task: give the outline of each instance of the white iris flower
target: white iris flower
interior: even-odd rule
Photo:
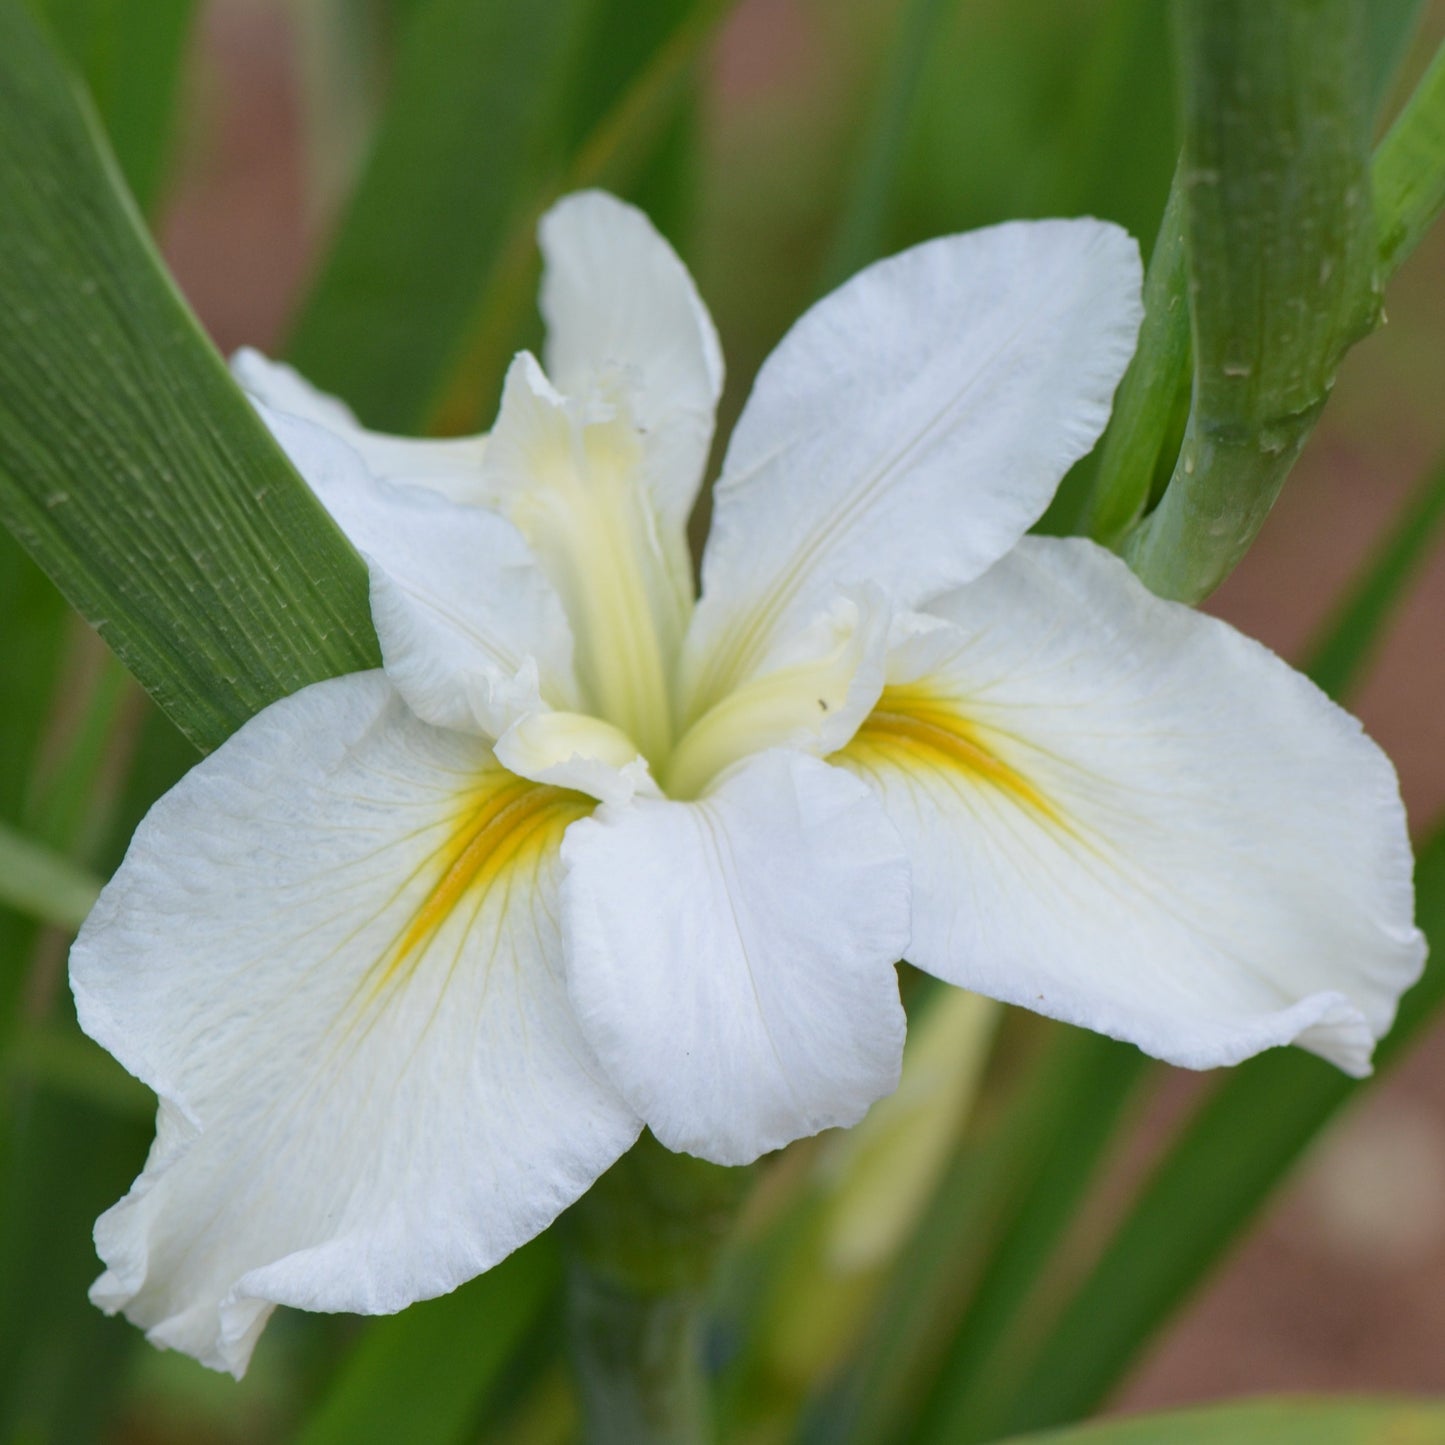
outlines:
[[[315,684],[257,715],[154,808],[74,947],[71,972],[83,1027],[160,1095],[157,1141],[136,1187],[99,1221],[97,1302],[210,1365],[241,1373],[273,1305],[383,1313],[454,1288],[542,1230],[649,1128],[668,1147],[734,1165],[824,1128],[853,1123],[897,1082],[904,1031],[894,964],[901,957],[947,981],[1126,1039],[1170,1062],[1207,1068],[1293,1041],[1360,1075],[1424,955],[1412,918],[1411,858],[1393,769],[1354,721],[1276,657],[1219,622],[1151,596],[1114,557],[1085,541],[1025,538],[1066,470],[1099,435],[1140,323],[1138,254],[1118,228],[1089,220],[1012,224],[931,242],[869,268],[802,317],[763,368],[725,454],[697,601],[683,529],[703,477],[724,370],[712,324],[681,262],[640,213],[603,194],[571,196],[544,219],[546,363],[517,358],[491,435],[452,443],[380,438],[284,368],[243,353],[235,368],[274,434],[368,563],[384,670]]]

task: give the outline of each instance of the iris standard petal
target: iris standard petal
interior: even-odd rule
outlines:
[[[641,211],[601,191],[587,191],[566,196],[545,215],[538,230],[544,265],[539,305],[548,328],[544,359],[550,380],[569,397],[620,396],[643,434],[641,481],[649,493],[662,527],[681,536],[698,490],[711,443],[715,408],[723,385],[723,358],[712,321],[682,261]]]
[[[92,1291],[102,1308],[123,1311],[156,1341],[239,1375],[275,1302],[311,1309],[387,1312],[456,1287],[543,1229],[633,1142],[640,1125],[607,1081],[576,1025],[564,989],[556,915],[557,853],[564,828],[593,808],[589,798],[520,781],[496,767],[481,739],[430,728],[413,717],[380,672],[317,684],[265,710],[194,770],[152,810],[76,943],[70,968],[82,1026],[162,1097],[157,1141],[136,1187],[97,1223],[97,1246],[108,1268]]]
[[[769,650],[820,612],[840,587],[876,582],[902,606],[912,606],[981,574],[1038,519],[1067,468],[1092,446],[1107,419],[1111,397],[1133,349],[1140,316],[1140,264],[1134,242],[1116,226],[1084,220],[1012,223],[926,243],[867,268],[803,316],[764,364],[730,442],[716,490],[712,528],[703,563],[703,588],[685,650],[684,696],[690,721],[764,664]]]
[[[519,716],[539,705],[573,708],[577,701],[572,638],[561,602],[514,524],[480,506],[456,503],[432,491],[378,480],[350,444],[320,425],[262,407],[260,413],[290,459],[367,562],[371,573],[371,606],[387,672],[417,715],[434,725],[499,735]]]
[[[671,671],[692,605],[692,576],[682,532],[664,529],[638,473],[645,438],[623,403],[565,395],[553,385],[533,356],[522,352],[509,369],[485,467],[489,504],[516,525],[559,595],[576,642],[577,671],[585,707],[630,735],[649,761],[665,756],[672,741]]]
[[[1399,994],[1420,974],[1425,945],[1414,925],[1410,850],[1393,768],[1354,720],[1268,650],[1218,621],[1151,595],[1115,557],[1083,540],[1028,539],[983,577],[932,606],[937,617],[895,650],[880,705],[837,760],[876,786],[913,861],[913,963],[953,983],[1134,1042],[1149,1053],[1191,1068],[1232,1063],[1269,1046],[1297,1042],[1356,1075],[1367,1073],[1373,1043],[1391,1024]]]
[[[736,767],[704,798],[692,804],[640,797],[572,826],[564,842],[563,922],[570,992],[581,1024],[618,1089],[666,1146],[724,1164],[743,1164],[802,1135],[853,1123],[897,1082],[905,1024],[893,965],[908,940],[908,874],[899,841],[865,786],[810,756],[780,752],[762,754]]]
[[[374,432],[362,427],[350,409],[338,399],[320,391],[287,364],[273,361],[251,348],[242,348],[230,359],[233,376],[252,399],[274,410],[325,427],[359,453],[373,476],[391,482],[428,488],[461,503],[475,504],[481,499],[480,467],[486,444],[485,436],[439,439],[413,439]]]

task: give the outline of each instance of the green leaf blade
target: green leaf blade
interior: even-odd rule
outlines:
[[[1390,274],[1407,258],[1445,206],[1445,45],[1441,47],[1416,90],[1379,147],[1374,170],[1381,265]]]
[[[1362,8],[1352,0],[1183,0],[1176,8],[1184,139],[1181,174],[1194,367],[1191,411],[1178,464],[1156,510],[1129,536],[1124,553],[1142,580],[1160,595],[1197,603],[1223,580],[1252,543],[1325,403],[1344,352],[1372,326],[1378,313],[1375,228],[1370,183],[1371,96]]]
[[[310,682],[378,664],[364,566],[250,409],[170,283],[122,191],[80,97],[16,1],[0,2],[0,289],[0,338],[0,517],[189,738],[202,748],[214,747],[260,708]]]
[[[369,1323],[363,1336],[298,1434],[297,1445],[390,1445],[403,1439],[410,1445],[457,1445],[476,1436],[476,1424],[503,1369],[561,1282],[559,1256],[548,1240],[540,1240],[519,1250],[490,1271],[448,1295],[414,1305],[399,1314]]]
[[[184,56],[196,9],[194,0],[46,0],[33,0],[85,80],[130,190],[143,210],[150,212],[159,193],[168,157]]]
[[[1336,699],[1348,694],[1360,680],[1402,599],[1441,534],[1445,521],[1445,461],[1426,477],[1406,503],[1372,561],[1326,625],[1303,670],[1324,690]]]
[[[0,823],[0,902],[39,920],[73,930],[79,927],[99,893],[100,882],[70,860]]]
[[[589,0],[532,5],[521,0],[428,0],[412,17],[403,39],[391,100],[369,161],[325,263],[296,322],[287,353],[314,383],[345,398],[371,426],[393,431],[415,431],[422,425],[462,347],[485,281],[538,174],[547,169],[565,117],[565,80],[591,11]]]

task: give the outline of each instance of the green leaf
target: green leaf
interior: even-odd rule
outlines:
[[[1325,691],[1338,698],[1350,692],[1371,660],[1402,597],[1440,537],[1445,518],[1445,461],[1426,477],[1403,506],[1391,530],[1346,597],[1327,622],[1310,654],[1304,670]]]
[[[955,1445],[990,1439],[1018,1380],[1027,1368],[1038,1330],[1034,1319],[1042,1305],[1047,1325],[1052,1294],[1057,1292],[1059,1255],[1080,1214],[1080,1207],[1118,1135],[1126,1110],[1149,1073],[1152,1061],[1133,1046],[1092,1034],[1074,1033],[1060,1040],[1060,1050],[1071,1070],[1053,1094],[1045,1146],[1033,1161],[1035,1170],[1004,1228],[992,1235],[988,1260],[957,1329],[942,1357],[911,1441]]]
[[[1142,516],[1158,503],[1173,472],[1189,410],[1192,353],[1184,244],[1183,168],[1177,171],[1146,278],[1144,321],[1136,354],[1116,396],[1112,417],[1101,446],[1098,472],[1080,528],[1096,540],[1118,549]],[[1381,175],[1382,147],[1372,166],[1383,273],[1388,274],[1423,232],[1432,184],[1440,184],[1439,165],[1431,179],[1429,156],[1439,156],[1442,127],[1427,100],[1422,102],[1398,136],[1391,134],[1394,178]],[[1372,107],[1387,92],[1419,18],[1420,0],[1380,0],[1366,11],[1366,66]],[[1389,242],[1392,223],[1399,226],[1401,252],[1396,256]],[[1382,203],[1379,197],[1399,191],[1399,199]],[[1416,206],[1407,222],[1402,212]]]
[[[65,743],[37,761],[25,816],[26,828],[37,840],[80,862],[89,862],[95,841],[104,834],[116,788],[122,785],[134,739],[136,721],[147,704],[143,695],[118,661],[100,645],[94,635],[73,624],[71,632],[76,671],[86,674],[81,689],[75,689],[76,678],[63,676],[52,709]]]
[[[341,394],[375,426],[401,431],[462,431],[477,425],[533,303],[536,221],[547,203],[566,190],[602,183],[624,190],[665,138],[686,94],[685,77],[728,0],[553,0],[541,7],[513,0],[477,6],[472,0],[417,0],[409,19],[391,100],[367,166],[291,338],[289,356],[318,385]]]
[[[86,1288],[99,1272],[89,1238],[95,1218],[125,1192],[143,1160],[152,1129],[150,1114],[125,1118],[108,1105],[98,1110],[68,1087],[62,1092],[15,1087],[14,1076],[4,1079],[7,1107],[0,1149],[0,1280],[0,1440],[87,1444],[114,1427],[115,1394],[131,1351],[146,1347],[140,1334],[122,1320],[107,1318],[86,1300]]]
[[[505,368],[518,348],[536,333],[530,324],[539,269],[535,231],[544,209],[563,194],[597,185],[624,196],[655,178],[657,161],[668,161],[664,148],[688,137],[688,113],[693,105],[699,55],[734,0],[688,0],[685,17],[666,36],[658,35],[648,63],[595,124],[562,170],[544,178],[531,206],[519,215],[486,283],[468,329],[467,344],[426,421],[425,430],[449,435],[478,429],[494,403]]]
[[[1001,1429],[1019,1432],[1078,1418],[1097,1406],[1145,1344],[1214,1265],[1328,1121],[1366,1086],[1302,1051],[1279,1049],[1261,1055],[1232,1070],[1185,1128],[1156,1169],[1019,1384]],[[1422,979],[1404,998],[1394,1027],[1377,1049],[1376,1066],[1382,1073],[1396,1062],[1445,1001],[1445,833],[1441,832],[1417,854],[1417,918],[1436,957]]]
[[[369,424],[388,431],[414,431],[421,425],[462,348],[485,281],[518,212],[530,200],[537,176],[553,169],[565,119],[566,83],[590,14],[592,0],[490,0],[427,0],[409,20],[397,60],[391,97],[372,151],[327,259],[295,325],[288,349],[291,359],[316,384],[345,398]]]
[[[1413,95],[1379,147],[1374,164],[1375,201],[1381,263],[1387,273],[1392,273],[1408,256],[1445,205],[1445,45],[1442,45]]]
[[[1182,0],[1176,8],[1184,129],[1181,169],[1194,372],[1191,412],[1177,467],[1157,508],[1129,538],[1124,553],[1140,577],[1158,594],[1192,602],[1206,596],[1239,561],[1255,536],[1325,403],[1345,350],[1372,326],[1378,312],[1369,164],[1371,109],[1361,4],[1345,0]]]
[[[1445,1445],[1445,1405],[1435,1403],[1316,1398],[1286,1398],[1222,1405],[1099,1423],[1015,1438],[999,1445]]]
[[[213,747],[262,706],[308,683],[378,663],[364,566],[263,428],[170,283],[123,191],[89,111],[17,0],[0,2],[0,316],[0,517],[181,729],[201,748]]]
[[[925,66],[943,24],[951,19],[952,7],[944,0],[907,0],[897,21],[897,33],[888,58],[878,96],[835,235],[823,267],[819,291],[829,291],[882,253],[909,128]]]
[[[193,0],[32,0],[85,80],[129,188],[143,210],[151,211],[159,191],[169,153],[182,63],[196,8]]]
[[[522,1248],[491,1270],[448,1295],[412,1306],[399,1314],[371,1322],[297,1437],[297,1445],[390,1445],[403,1440],[409,1445],[450,1445],[477,1438],[477,1423],[503,1370],[561,1280],[558,1255],[546,1237]]]
[[[32,764],[48,723],[53,684],[63,652],[68,610],[50,582],[9,535],[0,530],[0,655],[6,660],[5,706],[0,709],[0,819],[21,824],[30,792]],[[34,928],[32,920],[0,907],[0,1049],[4,1044],[16,1007]]]
[[[1014,1027],[1044,1036],[1044,1047],[1018,1065],[1023,1075],[1005,1101],[968,1133],[910,1242],[878,1306],[875,1325],[837,1391],[816,1410],[804,1439],[838,1445],[873,1445],[913,1438],[924,1411],[940,1418],[955,1391],[969,1391],[974,1364],[990,1365],[1073,1213],[1130,1096],[1150,1062],[1136,1049],[1085,1031],[1035,1019],[1015,1018]],[[1018,1051],[1003,1044],[995,1052],[1005,1057]]]
[[[150,1126],[156,1114],[156,1099],[151,1090],[127,1073],[112,1056],[72,1025],[33,1027],[20,1033],[2,1058],[8,1077],[2,1082],[40,1088],[57,1096],[82,1103],[124,1122]]]
[[[1138,345],[1116,395],[1110,421],[1101,446],[1099,470],[1081,529],[1103,545],[1117,547],[1141,518],[1152,500],[1154,480],[1164,462],[1166,479],[1174,460],[1167,453],[1174,418],[1182,403],[1187,409],[1191,361],[1191,340],[1186,289],[1183,188],[1177,171],[1146,274],[1143,297],[1145,314]]]
[[[99,893],[100,881],[61,855],[4,824],[0,824],[0,902],[40,920],[73,930],[79,927]]]

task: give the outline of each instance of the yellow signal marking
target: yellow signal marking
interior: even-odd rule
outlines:
[[[907,769],[910,764],[928,766],[944,764],[972,779],[990,785],[1056,825],[1066,826],[1064,816],[1048,797],[990,746],[987,732],[964,716],[958,702],[923,686],[886,686],[878,703],[848,745],[836,756],[864,767],[886,762]]]

